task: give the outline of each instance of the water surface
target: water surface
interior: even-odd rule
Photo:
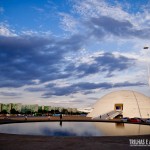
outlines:
[[[0,133],[18,134],[29,135],[34,135],[53,136],[106,136],[133,135],[139,135],[150,134],[150,126],[142,125],[129,124],[117,123],[113,123],[93,122],[36,122],[34,123],[24,123],[8,124],[0,125]]]

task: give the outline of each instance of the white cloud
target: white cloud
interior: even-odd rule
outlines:
[[[74,7],[75,11],[81,15],[88,18],[90,17],[107,16],[119,19],[120,20],[121,18],[121,20],[125,18],[130,17],[129,14],[122,9],[121,6],[117,5],[119,6],[113,6],[109,4],[102,0],[101,1],[97,0],[85,0],[83,1],[77,2]]]
[[[4,23],[0,23],[0,35],[3,36],[8,36],[6,37],[11,36],[17,36],[17,34],[13,31],[15,30],[10,29],[9,25]]]
[[[28,30],[26,31],[22,31],[22,34],[25,35],[33,36],[34,35],[38,35],[38,32],[36,31]]]
[[[41,13],[45,12],[44,11],[44,9],[42,8],[33,6],[32,8],[38,12]]]
[[[74,6],[74,12],[75,12],[80,15],[81,19],[87,20],[92,17],[96,17],[95,18],[102,16],[105,16],[113,18],[120,21],[127,20],[133,24],[136,29],[141,29],[150,25],[150,12],[148,7],[142,7],[143,9],[143,11],[135,13],[131,13],[130,9],[132,9],[131,6],[130,7],[128,3],[119,3],[119,2],[114,5],[110,4],[103,0],[80,0],[82,1],[77,1]],[[127,6],[126,9],[124,9],[125,5]]]
[[[71,33],[76,33],[77,31],[77,27],[78,21],[72,16],[68,14],[64,13],[60,13],[60,15],[62,18],[61,17],[61,21],[60,25],[63,30]]]
[[[95,59],[94,58],[106,52],[110,52],[117,57],[124,56],[128,58],[132,58],[137,60],[137,63],[129,69],[121,71],[115,71],[113,76],[108,78],[105,73],[97,73],[81,78],[74,79],[73,77],[70,79],[63,79],[55,80],[57,87],[63,87],[68,86],[74,83],[75,84],[79,82],[87,82],[95,83],[103,81],[104,82],[117,83],[126,81],[131,82],[142,82],[147,83],[146,61],[149,60],[150,51],[143,51],[144,43],[148,43],[149,41],[145,39],[137,39],[136,37],[132,37],[129,39],[125,38],[122,36],[118,38],[114,36],[108,35],[107,39],[91,38],[88,30],[91,30],[85,24],[86,20],[88,22],[92,17],[99,18],[103,16],[109,17],[121,22],[127,20],[131,23],[136,30],[146,28],[150,25],[150,13],[147,9],[149,8],[143,8],[142,12],[132,14],[131,12],[129,13],[130,6],[128,6],[126,10],[122,8],[126,8],[120,4],[112,5],[103,0],[79,0],[74,2],[74,11],[69,14],[65,13],[59,13],[60,21],[60,25],[63,30],[72,34],[77,34],[84,35],[87,40],[87,44],[78,51],[74,53],[70,53],[65,55],[65,60],[77,66],[83,63],[88,64],[88,65],[93,63]],[[33,93],[27,92],[22,89],[22,103],[29,103],[31,102],[40,104],[55,105],[70,106],[71,104],[77,106],[82,106],[88,104],[93,103],[89,96],[93,96],[99,98],[103,94],[113,89],[113,86],[112,89],[103,90],[99,89],[92,94],[85,95],[81,93],[75,93],[73,98],[68,97],[64,96],[58,97],[54,97],[47,99],[40,98],[44,91]],[[9,25],[0,22],[0,35],[5,36],[16,36],[15,32],[11,29]],[[21,32],[21,35],[37,36],[50,35],[52,32],[47,32],[35,31],[31,29],[31,30]],[[46,13],[46,11],[42,9],[37,7],[32,8],[40,13]],[[35,87],[37,87],[39,83],[39,79],[32,81],[35,83]],[[144,91],[143,89],[143,93],[149,93],[146,86]],[[0,14],[5,10],[0,7]],[[134,87],[122,87],[131,89]],[[44,87],[40,83],[39,87]],[[140,91],[140,87],[135,87]],[[16,101],[21,101],[19,97]],[[78,102],[78,99],[83,101]],[[1,99],[8,99],[4,97]],[[28,100],[25,98],[28,97]]]
[[[41,36],[45,37],[48,37],[52,35],[52,32],[50,31],[45,31],[47,32],[39,31],[29,30],[25,30],[21,32],[22,35],[33,36],[38,36],[43,37]]]

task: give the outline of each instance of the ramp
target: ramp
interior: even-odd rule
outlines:
[[[121,112],[123,111],[113,111],[115,110],[111,111],[107,113],[100,115],[96,117],[91,118],[93,119],[112,119],[117,116],[123,113]]]

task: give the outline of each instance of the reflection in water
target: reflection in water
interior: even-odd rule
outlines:
[[[116,127],[119,128],[124,128],[124,126],[125,128],[124,123],[115,123]]]
[[[61,119],[60,122],[42,122],[30,123],[26,123],[10,124],[0,125],[0,133],[20,134],[33,135],[37,135],[56,136],[109,136],[128,135],[133,135],[150,134],[150,126],[140,125],[131,124],[115,123],[90,122],[63,122],[63,126]]]
[[[92,123],[80,122],[63,122],[63,124],[61,127],[62,122],[38,122],[34,123],[26,123],[10,124],[0,125],[0,133],[20,134],[33,135],[39,135],[56,136],[100,136],[100,134],[97,130]]]
[[[104,135],[109,136],[127,135],[139,135],[150,134],[150,126],[135,124],[128,124],[118,123],[120,124],[116,123],[94,123],[96,128],[101,131]]]
[[[62,126],[62,120],[60,120],[60,126]]]

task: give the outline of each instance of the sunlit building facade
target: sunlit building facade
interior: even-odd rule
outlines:
[[[21,112],[22,104],[20,103],[12,103],[11,105],[11,109],[14,109],[16,111]]]
[[[9,113],[10,113],[11,107],[11,103],[9,104],[1,104],[1,111],[5,111]]]
[[[22,105],[21,110],[22,113],[31,112],[31,113],[38,112],[38,105],[36,104],[32,105]]]
[[[96,118],[100,118],[105,119],[112,118],[110,119],[117,117],[115,116],[121,115],[124,117],[132,117],[149,118],[150,116],[150,98],[140,93],[134,91],[124,90],[122,91],[118,91],[110,93],[104,96],[99,100],[97,101],[93,107],[93,109],[88,115],[88,117]]]
[[[65,108],[61,107],[47,106],[40,106],[37,104],[27,105],[26,103],[26,105],[19,103],[12,103],[6,104],[0,103],[0,114],[1,112],[4,113],[2,112],[7,113],[28,113],[26,114],[35,113],[49,113],[47,112],[55,113],[59,113],[63,111],[64,112],[63,110],[65,109],[66,110],[70,113],[71,112],[75,113],[77,112],[77,108]]]

